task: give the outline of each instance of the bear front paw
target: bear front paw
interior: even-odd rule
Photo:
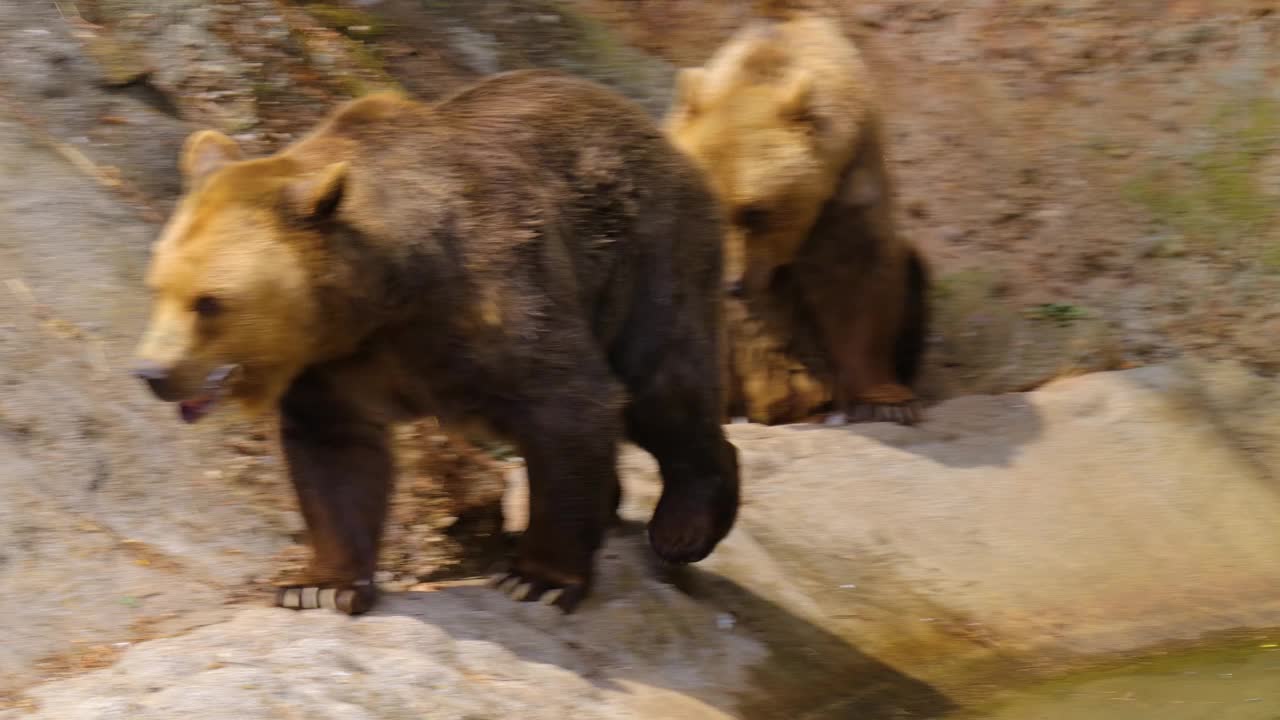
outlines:
[[[277,588],[274,604],[279,607],[296,610],[331,609],[350,615],[356,615],[368,612],[376,602],[377,590],[372,581],[365,580],[348,583],[339,583],[316,585],[291,585]]]
[[[667,485],[647,527],[649,545],[663,561],[673,564],[691,564],[706,558],[729,531],[735,519],[738,500],[736,483],[711,481],[705,484],[712,487]]]

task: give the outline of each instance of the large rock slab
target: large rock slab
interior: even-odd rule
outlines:
[[[864,650],[943,684],[954,661],[1031,659],[1042,665],[1238,627],[1280,624],[1280,487],[1271,447],[1261,441],[1280,431],[1280,412],[1258,400],[1274,396],[1276,383],[1228,366],[1185,363],[1090,375],[1055,382],[1033,393],[958,398],[931,409],[928,422],[916,429],[879,425],[857,429],[735,427],[734,440],[743,451],[748,482],[742,525],[776,567],[776,591],[769,590],[755,560],[732,545],[703,564],[707,571],[741,579],[754,572],[753,589],[787,606],[805,604],[813,621]]]
[[[0,117],[0,588],[0,611],[6,635],[0,645],[0,694],[31,681],[36,661],[79,651],[92,644],[128,640],[147,635],[151,627],[221,609],[225,589],[269,568],[269,560],[301,525],[296,516],[252,499],[250,489],[221,480],[210,458],[220,428],[186,429],[128,373],[129,358],[148,311],[140,275],[155,229],[22,124]],[[205,596],[197,608],[190,599]]]
[[[520,714],[531,717],[755,718],[940,717],[978,695],[972,681],[990,672],[1046,668],[1227,628],[1280,625],[1280,492],[1262,457],[1240,446],[1209,410],[1239,385],[1203,383],[1210,376],[1249,381],[1227,369],[1169,365],[1072,378],[1030,393],[959,398],[933,408],[923,426],[731,426],[746,472],[741,523],[712,557],[692,569],[666,571],[651,564],[640,527],[658,492],[653,461],[636,449],[623,454],[629,524],[613,535],[602,560],[601,587],[576,615],[564,617],[543,606],[512,603],[486,588],[461,583],[394,595],[374,614],[358,619],[257,608],[183,636],[138,644],[116,666],[33,689],[41,719],[278,717],[457,718]],[[1258,408],[1253,427],[1274,423],[1274,413]],[[518,483],[507,499],[517,509],[525,489]],[[1257,394],[1272,381],[1252,377]]]

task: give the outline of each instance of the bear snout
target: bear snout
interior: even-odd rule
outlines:
[[[145,382],[153,394],[163,401],[171,402],[179,399],[175,393],[171,370],[153,362],[143,361],[134,366],[132,374],[137,378]]]

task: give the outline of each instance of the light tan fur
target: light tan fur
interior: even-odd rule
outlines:
[[[771,272],[793,260],[806,239],[824,203],[831,197],[875,114],[874,97],[861,56],[834,23],[821,16],[801,13],[781,22],[759,22],[746,27],[719,50],[703,68],[684,68],[678,75],[677,99],[664,125],[675,144],[699,162],[730,214],[731,225],[726,242],[726,277],[729,282],[744,281],[751,291],[765,288]],[[764,231],[746,237],[753,211],[766,215]],[[816,118],[822,123],[816,131],[811,121]]]
[[[141,361],[170,369],[174,393],[185,396],[195,393],[208,375],[222,364],[233,362],[242,368],[227,389],[251,416],[271,408],[303,366],[347,352],[354,333],[346,338],[322,331],[341,319],[323,316],[315,295],[316,265],[322,243],[305,229],[284,224],[273,202],[282,197],[304,216],[340,189],[355,145],[340,132],[344,124],[374,121],[395,112],[410,112],[413,108],[397,95],[381,93],[354,100],[304,138],[276,156],[242,162],[237,144],[215,130],[196,131],[185,142],[179,164],[187,191],[157,239],[145,281],[153,296],[152,315],[135,355]],[[194,307],[200,297],[215,297],[223,309],[214,317],[202,317]]]
[[[759,19],[740,30],[701,67],[683,69],[678,75],[674,102],[663,124],[668,137],[701,167],[728,215],[724,265],[729,311],[734,402],[754,420],[773,423],[807,418],[830,401],[840,410],[863,419],[916,420],[915,396],[908,386],[917,366],[928,312],[922,305],[927,274],[918,251],[898,235],[893,220],[894,192],[885,161],[882,121],[871,76],[858,51],[834,21],[805,1],[770,0],[756,4]]]

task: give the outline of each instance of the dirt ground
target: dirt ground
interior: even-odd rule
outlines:
[[[301,527],[271,445],[271,427],[225,418],[181,437],[169,418],[121,375],[146,306],[139,282],[148,243],[178,191],[173,161],[184,133],[205,125],[231,132],[252,152],[267,152],[292,140],[338,101],[384,86],[432,99],[481,74],[519,67],[550,65],[608,82],[660,114],[676,67],[701,62],[747,15],[742,0],[503,0],[468,4],[415,0],[288,2],[281,0],[2,0],[0,4],[0,112],[10,144],[1,228],[0,435],[16,459],[0,471],[3,483],[63,490],[28,494],[31,531],[67,535],[71,516],[104,528],[102,552],[151,571],[172,563],[172,577],[199,578],[234,602],[260,601],[263,587],[301,558]],[[834,4],[875,70],[888,114],[902,228],[924,247],[935,268],[937,320],[926,377],[929,398],[1032,388],[1063,374],[1144,364],[1185,354],[1240,359],[1262,375],[1280,370],[1280,67],[1280,8],[1268,0],[869,0]],[[462,551],[495,531],[483,516],[459,539],[444,530],[500,492],[512,461],[452,438],[426,422],[408,429],[400,441],[405,467],[385,554],[386,582],[406,584],[477,572],[488,556]],[[111,652],[96,640],[123,638],[104,629],[71,649],[51,645],[35,676],[67,671]],[[171,603],[123,610],[138,639],[182,625],[159,620],[184,614],[177,586]],[[236,566],[226,557],[186,573],[192,545],[208,541],[259,557]],[[256,508],[250,517],[199,516],[226,493]],[[146,480],[176,468],[188,484],[159,491]],[[182,523],[155,520],[175,505],[188,511]]]
[[[890,119],[893,161],[902,199],[900,219],[907,233],[926,247],[943,280],[937,300],[945,320],[935,347],[951,375],[983,371],[965,360],[966,333],[998,335],[1002,308],[1057,322],[1089,317],[1102,321],[1108,339],[1090,342],[1108,364],[1139,364],[1189,351],[1245,360],[1262,372],[1273,373],[1280,358],[1274,339],[1280,329],[1280,226],[1274,221],[1280,204],[1280,18],[1275,3],[1198,0],[1154,0],[1120,3],[1074,0],[1027,2],[1013,0],[880,1],[836,3],[876,72]],[[741,2],[627,2],[582,0],[581,5],[618,27],[627,40],[682,65],[699,63],[742,15]],[[998,350],[979,351],[978,364],[998,358]],[[948,377],[941,384],[964,387],[964,378]]]

